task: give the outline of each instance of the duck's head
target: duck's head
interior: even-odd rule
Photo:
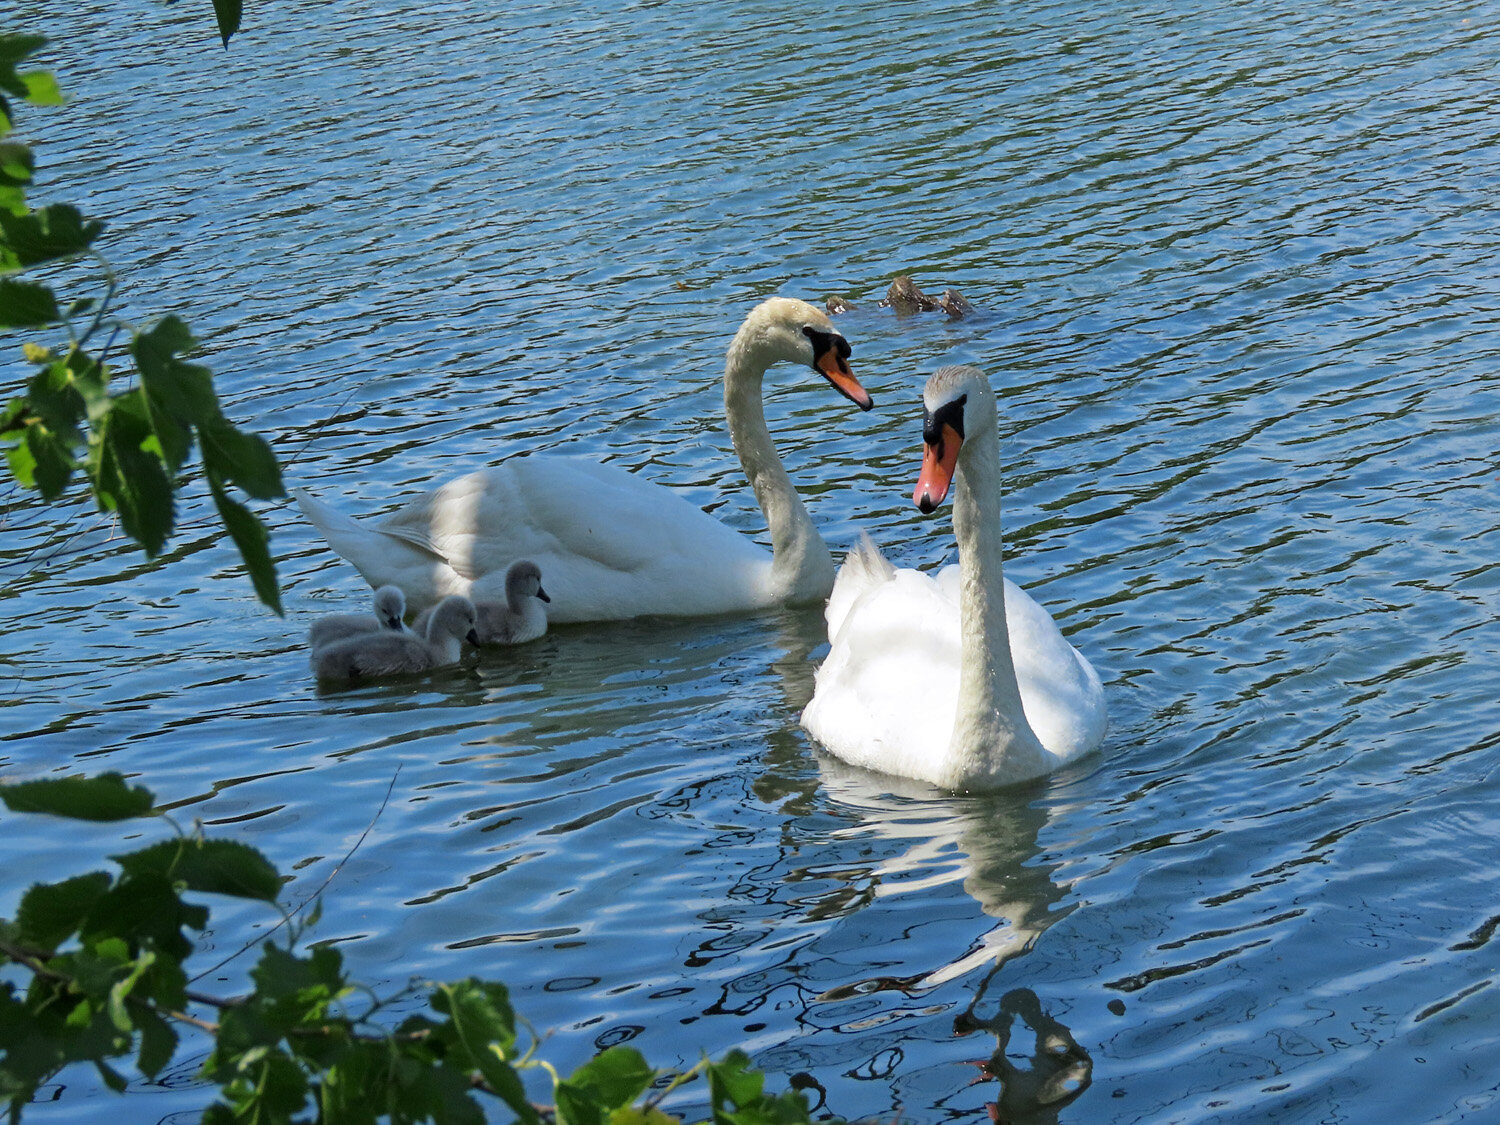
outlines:
[[[966,435],[994,425],[994,398],[988,380],[978,369],[970,366],[949,366],[938,369],[928,380],[924,393],[923,439],[924,445],[923,462],[912,500],[923,513],[931,513],[944,501],[952,483]]]
[[[800,299],[776,297],[765,300],[753,310],[740,330],[740,338],[755,348],[765,360],[765,367],[777,362],[790,362],[810,367],[824,378],[839,392],[863,410],[873,407],[873,399],[853,375],[849,365],[850,345],[823,310]]]

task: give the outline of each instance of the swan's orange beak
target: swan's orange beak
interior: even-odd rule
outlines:
[[[913,501],[924,514],[930,514],[943,502],[951,485],[963,437],[950,425],[944,423],[939,429],[936,441],[925,441],[922,467],[913,495]]]
[[[829,382],[839,392],[866,412],[873,407],[873,399],[853,375],[845,359],[836,346],[829,346],[820,354],[815,357],[815,367]]]

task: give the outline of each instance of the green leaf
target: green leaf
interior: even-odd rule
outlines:
[[[568,1082],[558,1082],[555,1091],[557,1125],[605,1125],[607,1110],[594,1100],[589,1090],[571,1086]]]
[[[716,1109],[726,1103],[736,1106],[746,1106],[762,1096],[765,1075],[753,1069],[749,1057],[740,1050],[731,1050],[718,1063],[710,1063],[706,1070],[713,1104]]]
[[[30,149],[23,144],[11,141],[0,141],[0,209],[15,215],[25,214],[28,209],[26,202],[26,189],[32,182],[34,174],[34,160]],[[0,120],[0,138],[7,132]]]
[[[123,776],[115,771],[90,778],[76,777],[57,779],[45,779],[0,786],[0,800],[13,812],[37,812],[90,821],[115,821],[150,815],[155,803],[154,795],[143,787],[127,787]]]
[[[131,351],[139,370],[153,416],[166,415],[185,428],[201,426],[222,417],[210,370],[200,365],[183,362],[178,355],[196,349],[197,343],[179,317],[168,315],[147,331],[138,333],[132,338]],[[180,465],[180,457],[173,467]]]
[[[173,362],[178,355],[192,351],[198,345],[184,321],[172,314],[164,317],[151,328],[135,335],[131,347],[138,364],[145,370],[147,378],[153,377]]]
[[[23,896],[16,917],[19,939],[24,944],[52,951],[78,930],[98,899],[109,890],[113,880],[107,872],[94,872],[51,884],[34,884]]]
[[[328,1006],[347,992],[348,984],[344,977],[341,953],[333,946],[315,946],[305,958],[267,942],[262,946],[260,959],[251,974],[257,990],[256,998],[263,1007],[278,1005],[281,1010],[269,1014],[289,1022],[277,1030],[284,1031],[306,1020],[322,1020]]]
[[[27,267],[76,255],[87,249],[103,230],[103,223],[93,220],[85,220],[81,212],[73,205],[58,203],[19,216],[0,210],[0,269],[8,270]]]
[[[33,71],[19,75],[27,90],[26,100],[37,106],[63,106],[66,101],[53,75],[42,71]]]
[[[114,404],[107,391],[109,375],[108,369],[90,355],[77,348],[72,348],[64,359],[72,386],[84,403],[85,415],[91,425],[95,425]]]
[[[680,1119],[670,1116],[655,1106],[630,1106],[616,1111],[610,1115],[610,1125],[680,1125]]]
[[[274,499],[285,496],[280,470],[269,443],[257,435],[244,433],[221,417],[199,425],[199,434],[205,467],[215,475],[237,486],[255,499]]]
[[[14,476],[23,487],[40,491],[44,499],[51,501],[61,496],[77,464],[73,454],[73,442],[53,432],[37,421],[25,428],[18,444],[6,450],[6,457]]]
[[[177,1034],[167,1022],[153,1011],[144,1011],[138,1016],[137,1027],[140,1033],[140,1045],[137,1066],[147,1078],[153,1078],[171,1063],[178,1040]]]
[[[102,510],[117,510],[124,529],[152,558],[161,552],[172,532],[175,519],[174,486],[160,455],[153,451],[157,443],[146,419],[143,396],[139,389],[118,396],[96,430],[97,458],[90,465],[96,500]]]
[[[111,857],[131,876],[157,875],[170,882],[183,884],[189,890],[274,902],[280,893],[282,881],[276,870],[259,851],[238,841],[184,838],[165,841],[131,853]]]
[[[23,92],[15,78],[16,67],[32,54],[44,46],[47,41],[44,37],[36,34],[2,33],[0,37],[0,87],[19,94]]]
[[[247,1118],[251,1121],[277,1122],[286,1120],[304,1108],[308,1093],[307,1077],[302,1068],[282,1051],[272,1051],[267,1053],[255,1069],[256,1092],[251,1102],[260,1110],[260,1115]]]
[[[213,0],[216,19],[223,46],[227,48],[230,38],[240,30],[242,14],[242,0]]]
[[[560,1092],[564,1086],[575,1091],[587,1091],[588,1098],[606,1110],[611,1110],[628,1105],[647,1089],[655,1076],[655,1072],[636,1049],[624,1046],[615,1046],[604,1051],[582,1066],[558,1086]]]
[[[208,911],[203,906],[184,902],[171,882],[155,872],[123,877],[98,901],[81,928],[81,940],[102,955],[114,948],[110,942],[121,943],[119,958],[122,962],[131,960],[133,950],[152,948],[179,962],[191,953],[192,944],[182,933],[184,927],[201,931],[207,925]],[[179,974],[158,973],[152,983],[153,995],[169,1002],[181,1003],[182,979]]]
[[[61,318],[54,294],[50,287],[38,282],[21,281],[13,278],[0,278],[0,329],[17,329],[30,328],[57,323]]]
[[[130,346],[140,374],[149,423],[161,447],[163,459],[170,471],[175,472],[181,467],[191,449],[194,429],[219,418],[221,414],[210,371],[204,366],[182,362],[174,353],[192,348],[195,344],[185,325],[176,317],[168,316],[149,331],[136,334]]]
[[[279,616],[283,614],[275,565],[269,551],[269,533],[259,519],[244,506],[227,495],[222,484],[212,472],[208,476],[211,493],[221,518],[240,552],[260,601]]]
[[[122,1094],[126,1091],[128,1084],[126,1079],[110,1066],[101,1058],[94,1058],[94,1063],[101,1077],[107,1086],[115,1093]]]
[[[28,86],[16,69],[25,59],[47,42],[42,36],[0,33],[0,90],[22,98],[28,96]],[[8,100],[0,95],[0,113],[4,119],[0,124],[8,124],[11,112]],[[0,136],[4,133],[5,129],[0,129]]]
[[[156,955],[150,951],[144,951],[136,960],[129,974],[114,982],[110,989],[107,1009],[111,1022],[118,1031],[127,1034],[133,1034],[135,1026],[134,1021],[127,1007],[126,1001],[142,978],[149,972],[156,960]]]
[[[457,1065],[478,1071],[490,1087],[525,1125],[537,1125],[539,1118],[508,1058],[515,1041],[515,1022],[506,987],[498,982],[484,982],[470,979],[437,985],[430,998],[433,1009],[449,1016]]]
[[[71,437],[76,442],[82,439],[77,427],[87,414],[87,405],[74,380],[72,371],[66,358],[43,364],[28,384],[27,405],[46,427],[60,435]]]

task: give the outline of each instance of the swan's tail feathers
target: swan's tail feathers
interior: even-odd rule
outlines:
[[[825,612],[829,640],[835,638],[854,603],[868,590],[894,580],[897,569],[882,553],[868,533],[861,532],[860,541],[846,556],[838,572]]]
[[[447,570],[446,564],[428,548],[423,548],[392,535],[378,525],[362,522],[298,489],[289,490],[308,520],[316,527],[336,553],[352,564],[374,588],[392,584],[404,590],[409,608],[418,610],[434,598],[435,572]]]
[[[306,518],[310,521],[337,552],[348,559],[350,550],[358,551],[360,545],[369,539],[372,532],[358,521],[330,505],[315,498],[301,489],[294,488],[289,490]]]
[[[857,560],[860,567],[864,568],[874,582],[883,583],[895,577],[897,569],[883,554],[868,532],[861,531],[859,542],[846,558],[844,565],[848,566]]]

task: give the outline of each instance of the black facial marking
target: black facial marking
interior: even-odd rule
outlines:
[[[805,325],[802,331],[812,344],[815,361],[832,348],[836,350],[840,368],[847,373],[847,366],[845,362],[851,354],[851,347],[843,336],[837,333],[821,331]]]
[[[940,444],[942,429],[945,425],[953,429],[961,440],[964,436],[964,409],[968,396],[964,394],[958,398],[945,403],[934,411],[925,411],[923,425],[923,441],[930,445]]]

